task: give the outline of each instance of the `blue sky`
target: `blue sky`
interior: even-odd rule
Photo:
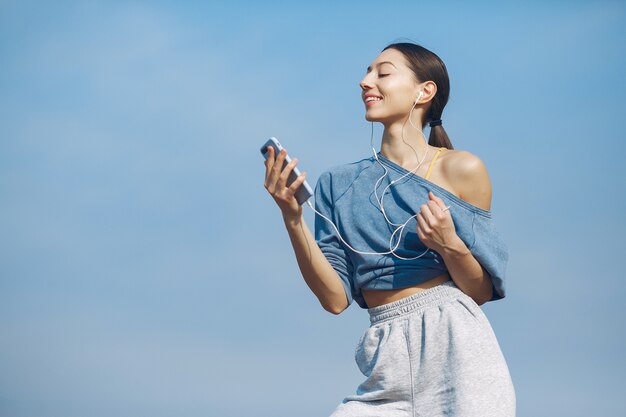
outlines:
[[[352,354],[369,318],[355,303],[339,317],[325,312],[302,280],[277,208],[263,188],[263,164],[258,149],[268,136],[277,136],[308,172],[311,183],[327,168],[369,156],[369,124],[364,120],[358,85],[365,69],[387,43],[408,38],[434,51],[445,61],[451,80],[451,95],[442,119],[454,146],[477,154],[485,163],[492,179],[494,219],[510,250],[506,299],[484,305],[514,378],[520,416],[624,416],[623,376],[626,371],[624,275],[618,268],[624,245],[626,98],[624,43],[626,36],[626,6],[621,2],[371,2],[261,3],[253,2],[0,2],[0,414],[8,416],[259,416],[328,415],[362,380]]]

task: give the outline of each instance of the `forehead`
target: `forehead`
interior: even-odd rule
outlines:
[[[368,69],[368,71],[384,63],[390,63],[396,67],[396,68],[407,67],[407,63],[404,55],[400,52],[394,49],[387,49],[379,54],[377,58],[373,60]]]

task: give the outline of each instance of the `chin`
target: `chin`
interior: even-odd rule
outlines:
[[[365,116],[365,120],[369,122],[379,122],[385,124],[388,120],[388,118],[381,116],[373,115],[366,113]]]
[[[365,116],[366,121],[371,122],[381,122],[385,119],[367,112],[366,111]]]

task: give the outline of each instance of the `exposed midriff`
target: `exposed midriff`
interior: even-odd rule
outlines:
[[[429,280],[409,287],[399,289],[377,290],[368,290],[364,288],[361,291],[364,298],[369,308],[371,308],[396,301],[433,287],[441,284],[451,279],[450,274],[446,273]]]

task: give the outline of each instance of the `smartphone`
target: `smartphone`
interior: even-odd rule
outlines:
[[[313,194],[313,191],[309,184],[305,180],[301,186],[297,190],[295,194],[296,199],[300,205],[304,204]],[[283,148],[279,141],[274,137],[272,137],[259,149],[266,160],[268,156],[268,147],[274,148],[275,158]],[[301,172],[296,165],[289,176],[287,182],[287,186],[293,183],[301,173]],[[284,161],[282,169],[292,160],[288,154]]]

